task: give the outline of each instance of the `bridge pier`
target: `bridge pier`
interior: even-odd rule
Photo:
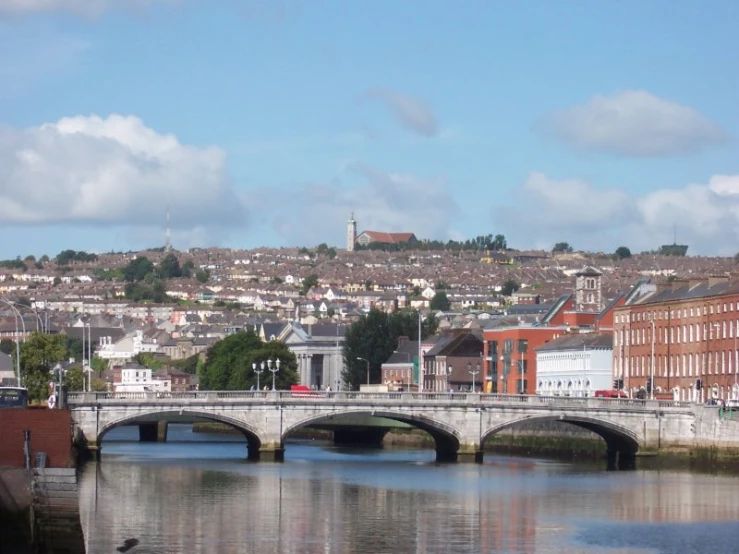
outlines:
[[[466,445],[461,447],[457,453],[456,460],[459,463],[483,463],[483,449],[478,445]]]
[[[139,438],[140,442],[166,442],[168,430],[168,421],[160,421],[158,422],[150,422],[138,424],[139,432]]]
[[[284,447],[280,444],[268,444],[262,446],[258,451],[258,460],[264,462],[284,462]]]

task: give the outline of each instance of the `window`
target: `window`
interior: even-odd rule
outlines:
[[[526,354],[527,351],[528,353],[529,345],[529,341],[525,339],[518,339],[518,353],[521,354]]]
[[[513,339],[506,339],[504,340],[503,349],[503,354],[511,354],[513,351]]]
[[[497,356],[498,352],[498,341],[496,340],[492,340],[488,342],[488,351],[490,356],[493,357]]]

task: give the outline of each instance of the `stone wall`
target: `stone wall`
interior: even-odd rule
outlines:
[[[30,430],[30,445],[31,465],[35,467],[37,453],[42,452],[46,453],[46,467],[61,468],[73,466],[72,447],[72,419],[70,410],[54,409],[4,409],[0,413],[2,423],[0,427],[0,467],[25,467],[24,450],[24,430]]]

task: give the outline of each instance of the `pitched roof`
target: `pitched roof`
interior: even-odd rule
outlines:
[[[388,244],[403,243],[408,242],[415,237],[414,233],[402,232],[395,233],[381,232],[366,230],[359,234],[357,238],[363,235],[367,235],[372,242],[376,242]]]

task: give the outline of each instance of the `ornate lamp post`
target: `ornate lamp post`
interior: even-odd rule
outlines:
[[[267,363],[268,370],[272,373],[272,391],[276,390],[275,384],[275,380],[277,372],[279,372],[280,364],[279,358],[275,360],[275,367],[272,366],[273,362],[270,358]]]
[[[262,360],[261,365],[261,369],[257,369],[258,366],[256,362],[252,362],[252,367],[254,372],[257,376],[257,383],[256,388],[258,392],[260,389],[260,378],[261,374],[264,370],[264,363]]]
[[[467,366],[468,368],[468,372],[471,374],[472,378],[472,392],[474,393],[476,390],[476,386],[475,377],[480,371],[480,365],[478,362],[476,365],[476,370],[473,371],[471,362],[468,362]]]

